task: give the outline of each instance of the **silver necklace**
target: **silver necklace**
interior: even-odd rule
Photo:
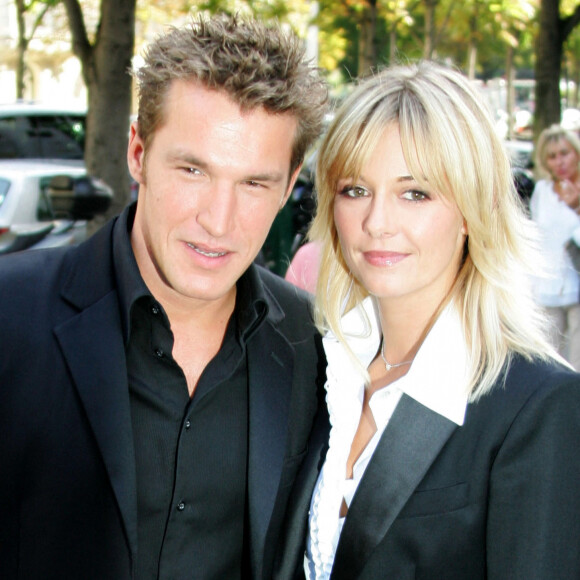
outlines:
[[[406,361],[400,363],[394,364],[389,363],[386,358],[384,352],[384,341],[382,341],[381,346],[381,357],[385,365],[385,368],[387,372],[394,368],[396,368],[410,364],[413,362],[413,359]]]

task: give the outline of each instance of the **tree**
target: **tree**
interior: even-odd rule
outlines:
[[[377,63],[376,36],[377,20],[377,0],[367,0],[361,5],[360,16],[360,31],[359,36],[358,67],[359,75],[365,75],[375,67]]]
[[[103,219],[119,213],[129,200],[130,182],[126,159],[132,92],[132,81],[129,72],[134,51],[136,0],[101,0],[94,38],[90,39],[80,0],[62,0],[65,6],[72,36],[73,53],[80,59],[83,78],[87,88],[88,100],[87,126],[85,148],[85,163],[89,173],[102,179],[113,188],[115,195],[112,207]],[[83,2],[86,12],[91,9]]]
[[[397,59],[398,54],[397,39],[399,30],[403,27],[411,27],[414,22],[410,14],[422,0],[416,0],[408,2],[404,0],[390,0],[387,4],[387,11],[386,16],[387,28],[389,36],[389,52],[388,63],[394,63]]]
[[[580,4],[577,4],[573,12],[564,18],[560,13],[560,0],[541,0],[539,15],[539,30],[536,42],[535,89],[534,141],[538,138],[542,130],[554,123],[560,122],[561,114],[560,91],[560,83],[562,68],[562,59],[564,43],[572,31],[580,22]]]
[[[16,95],[17,99],[24,99],[24,94],[25,83],[26,61],[25,57],[30,42],[48,10],[60,2],[60,0],[28,0],[15,0],[17,17],[18,38],[17,49],[16,74]],[[31,17],[32,23],[27,33],[27,16]]]

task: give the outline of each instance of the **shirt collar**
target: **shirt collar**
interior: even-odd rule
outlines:
[[[114,267],[117,284],[125,344],[129,341],[131,329],[131,314],[134,303],[144,297],[149,297],[151,301],[155,300],[142,278],[133,251],[130,240],[130,234],[133,224],[136,208],[136,203],[132,203],[121,213],[114,228],[113,239],[113,245]],[[248,340],[264,319],[268,311],[268,306],[263,286],[256,269],[256,265],[251,265],[238,282],[235,311],[239,339],[244,342]]]
[[[113,248],[114,268],[119,299],[120,311],[125,344],[127,344],[130,336],[131,324],[131,313],[133,305],[137,300],[145,296],[152,297],[150,292],[142,278],[134,255],[130,240],[130,234],[133,224],[136,208],[136,203],[132,203],[121,213],[114,227],[113,236]]]
[[[469,355],[459,314],[454,304],[450,302],[440,315],[426,337],[407,374],[391,384],[426,407],[459,425],[463,424],[468,398],[467,388],[469,371]],[[364,368],[368,367],[378,350],[381,338],[378,309],[375,300],[369,296],[358,306],[346,314],[342,320],[342,328],[350,347]],[[325,349],[330,362],[341,358],[344,362],[344,352],[333,335],[329,333],[324,339]]]

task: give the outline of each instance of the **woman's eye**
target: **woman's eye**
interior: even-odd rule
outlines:
[[[369,195],[369,191],[365,188],[360,186],[353,185],[349,185],[340,189],[339,193],[344,196],[352,198],[357,198],[364,197]]]
[[[425,200],[429,198],[429,196],[425,193],[421,191],[417,190],[410,190],[405,192],[404,192],[402,197],[407,200],[416,202]]]

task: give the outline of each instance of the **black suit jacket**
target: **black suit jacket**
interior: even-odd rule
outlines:
[[[492,580],[568,580],[580,578],[580,376],[555,365],[530,362],[517,358],[507,374],[505,386],[498,384],[491,393],[468,406],[464,425],[460,427],[404,395],[390,420],[350,506],[337,549],[331,580]],[[285,536],[289,540],[278,566],[277,578],[302,577],[302,559],[304,552],[305,518],[296,517]],[[314,471],[306,486],[293,496],[296,511],[306,515],[315,478]]]
[[[107,225],[81,246],[63,251],[29,252],[0,259],[0,528],[0,579],[119,580],[132,578],[132,566],[136,551],[136,481],[125,354],[112,258],[112,224]],[[309,298],[286,282],[253,265],[249,273],[262,286],[269,310],[265,323],[248,343],[249,403],[248,467],[246,543],[252,578],[270,578],[273,558],[290,490],[308,447],[308,440],[321,399],[325,367],[321,342],[311,322]]]

